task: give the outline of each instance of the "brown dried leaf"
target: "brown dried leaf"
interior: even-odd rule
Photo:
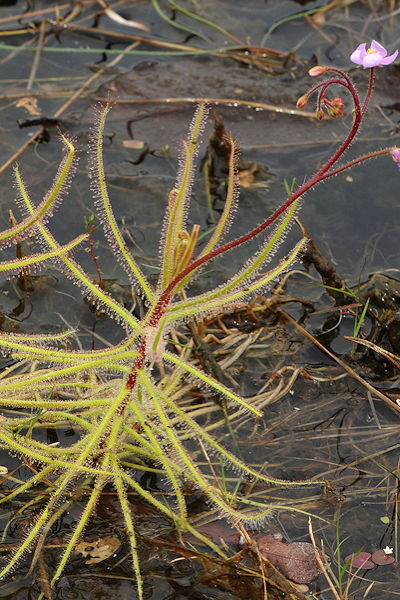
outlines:
[[[312,543],[300,542],[287,543],[272,535],[262,535],[257,538],[256,542],[260,552],[261,556],[266,558],[271,563],[289,579],[294,582],[302,584],[310,583],[314,579],[322,572],[316,558],[314,549]],[[325,564],[327,561],[326,556],[320,551],[321,558]]]
[[[95,564],[105,560],[115,553],[121,544],[120,540],[115,536],[105,536],[94,541],[88,541],[82,540],[76,545],[75,551],[81,554],[85,557],[91,557],[84,562],[87,564]]]
[[[239,184],[241,187],[248,188],[252,186],[254,182],[255,178],[255,176],[254,171],[246,169],[244,169],[239,172],[238,177]]]
[[[38,98],[30,96],[26,96],[21,98],[17,101],[16,106],[19,107],[25,108],[28,113],[33,116],[37,116],[40,115],[40,111],[38,110],[37,99]]]

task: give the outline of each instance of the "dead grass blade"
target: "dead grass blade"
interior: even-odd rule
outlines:
[[[159,98],[141,99],[133,98],[124,98],[115,100],[115,104],[155,104],[159,103],[172,104],[187,103],[194,104],[203,103],[219,105],[224,105],[235,108],[239,106],[247,108],[270,111],[273,112],[316,119],[315,112],[300,110],[293,108],[270,104],[252,101],[228,98],[193,97],[161,97]],[[105,101],[105,98],[99,98],[96,100]]]
[[[344,339],[362,345],[371,349],[381,355],[388,360],[398,368],[400,368],[400,357],[392,353],[377,345],[370,341],[356,337],[344,336]]]
[[[113,10],[105,0],[97,0],[98,4],[104,9],[104,13],[112,20],[118,24],[130,27],[144,31],[149,32],[152,30],[144,24],[137,21],[129,20],[123,17]]]

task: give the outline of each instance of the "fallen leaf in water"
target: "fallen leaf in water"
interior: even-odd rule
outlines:
[[[355,568],[359,568],[367,570],[375,568],[375,563],[370,560],[372,555],[368,552],[361,552],[357,555],[354,553],[349,555],[344,558],[344,562],[346,563],[350,561],[350,566]]]
[[[380,566],[385,565],[391,564],[395,562],[395,558],[389,553],[386,553],[383,549],[379,549],[372,553],[371,559],[375,564]]]
[[[94,541],[88,541],[82,540],[76,545],[75,551],[81,554],[85,557],[91,557],[84,562],[87,564],[95,564],[105,560],[115,553],[121,544],[120,540],[115,536],[105,536]]]
[[[40,115],[40,111],[38,109],[37,99],[36,97],[28,96],[24,96],[17,101],[16,106],[19,107],[25,108],[28,113],[33,116],[37,116]]]
[[[310,583],[314,579],[322,572],[316,557],[314,548],[312,544],[307,542],[298,542],[288,543],[272,535],[263,535],[256,538],[257,545],[262,557],[264,557],[271,563],[289,579],[295,583],[304,584]],[[318,551],[323,563],[327,563],[327,557],[320,551]]]

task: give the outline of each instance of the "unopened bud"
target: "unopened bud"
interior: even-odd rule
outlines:
[[[328,67],[318,65],[314,67],[313,67],[308,71],[309,75],[313,77],[317,77],[324,74],[328,69]]]
[[[316,111],[316,116],[319,120],[323,120],[324,118],[324,112],[320,109]]]
[[[336,97],[331,101],[326,98],[324,99],[324,103],[326,106],[328,110],[328,114],[332,117],[334,118],[338,117],[343,116],[343,112],[344,104],[343,100],[339,97]]]
[[[296,107],[299,109],[303,108],[306,104],[308,100],[308,99],[307,95],[303,95],[297,100]]]

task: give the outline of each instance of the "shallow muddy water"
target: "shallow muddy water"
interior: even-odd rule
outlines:
[[[88,0],[66,21],[68,6],[44,14],[54,3],[22,0],[0,6],[0,77],[1,177],[0,204],[4,227],[8,225],[8,212],[14,196],[11,165],[17,162],[36,203],[42,198],[56,171],[62,153],[56,127],[74,137],[80,150],[79,168],[71,189],[49,224],[55,236],[63,243],[84,232],[84,218],[94,213],[86,154],[95,103],[111,97],[115,103],[107,122],[104,152],[109,190],[116,217],[134,254],[149,277],[157,273],[158,243],[166,200],[179,166],[179,142],[186,134],[198,97],[220,100],[209,104],[241,146],[239,169],[243,178],[238,211],[230,235],[242,234],[260,222],[285,199],[284,181],[300,183],[319,168],[344,138],[352,122],[348,99],[343,119],[317,121],[312,100],[302,112],[295,109],[297,99],[314,83],[306,72],[317,63],[344,68],[354,78],[361,95],[367,87],[367,73],[351,64],[348,57],[359,43],[375,38],[391,50],[400,45],[398,3],[345,2],[311,21],[312,10],[328,3],[261,0],[233,3],[228,0],[183,1],[179,4],[229,31],[230,37],[202,22],[177,14],[177,23],[197,31],[197,36],[164,21],[148,0],[112,3],[112,8],[123,17],[147,25],[147,33],[102,15],[101,4]],[[376,354],[355,352],[343,336],[354,333],[354,315],[331,312],[333,301],[325,292],[313,266],[308,275],[299,263],[298,272],[289,279],[282,303],[274,311],[264,310],[262,301],[222,318],[226,330],[239,336],[233,348],[248,344],[235,361],[224,368],[235,390],[245,396],[261,395],[273,374],[267,390],[283,387],[265,406],[263,419],[236,422],[234,440],[221,425],[220,439],[250,464],[280,478],[328,480],[330,487],[285,491],[249,484],[251,499],[282,504],[312,513],[316,541],[323,542],[334,576],[338,574],[338,559],[361,549],[371,552],[386,545],[398,552],[399,442],[399,413],[373,395],[317,347],[301,330],[281,315],[283,311],[396,402],[400,396],[399,371]],[[368,297],[375,314],[364,324],[367,335],[376,326],[375,340],[397,354],[396,340],[388,338],[386,323],[396,321],[399,309],[400,261],[397,240],[399,225],[399,171],[390,159],[383,157],[339,175],[306,195],[298,216],[316,244],[354,293]],[[181,555],[172,526],[141,504],[132,503],[139,529],[146,599],[163,600],[249,598],[249,588],[240,584],[240,574],[202,556]],[[34,282],[34,291],[23,294],[13,281],[2,280],[0,303],[4,330],[39,332],[79,326],[82,345],[90,349],[119,340],[124,335],[108,318],[93,314],[71,282],[53,268],[44,267]],[[126,547],[122,544],[106,560],[92,564],[76,553],[54,592],[54,599],[136,598],[136,590]],[[399,144],[399,111],[400,65],[378,69],[374,95],[362,130],[347,153],[348,160],[373,150]],[[212,115],[205,128],[189,220],[207,231],[223,206],[224,188],[221,184],[207,201],[205,177],[208,143],[213,127]],[[351,581],[351,597],[360,600],[372,581],[367,599],[397,598],[400,571],[397,563],[343,576],[343,588]],[[194,524],[218,543],[223,540],[232,556],[241,549],[231,527],[221,521],[194,492],[189,502]],[[141,307],[100,231],[97,250],[102,270],[120,301],[140,312]],[[123,539],[123,521],[110,488],[85,535],[91,541],[108,535]],[[262,533],[281,533],[290,541],[309,541],[307,517],[300,512],[277,511],[258,527]],[[211,288],[238,270],[257,245],[251,245],[212,264],[195,283],[195,290]],[[29,556],[18,572],[0,586],[0,597],[24,600],[38,597],[41,588],[29,571]],[[75,504],[55,527],[44,559],[50,572],[57,564],[57,554],[80,511]],[[35,514],[18,513],[19,505],[2,508],[2,525],[18,511],[4,540],[10,544],[21,538]],[[142,44],[107,69],[119,52],[136,35],[182,46],[170,47]],[[310,585],[311,597],[327,600],[333,597],[323,576]],[[237,50],[232,56],[222,56],[218,49],[261,44],[278,52]],[[66,444],[75,430],[42,432],[44,440]],[[34,121],[43,117],[49,126],[37,141],[19,151],[41,129]],[[164,494],[163,482],[151,477],[144,485],[157,494]],[[385,279],[361,289],[360,284],[379,271]],[[219,361],[227,358],[212,337],[209,346]],[[87,271],[93,271],[87,252],[75,252]],[[62,105],[90,78],[89,84],[65,110]],[[20,458],[2,455],[9,470],[20,465]],[[219,323],[210,323],[207,332],[223,340]],[[300,234],[293,228],[281,255]],[[257,582],[250,592],[255,600],[264,596]],[[14,22],[8,17],[30,11]],[[222,419],[217,410],[210,418]]]

